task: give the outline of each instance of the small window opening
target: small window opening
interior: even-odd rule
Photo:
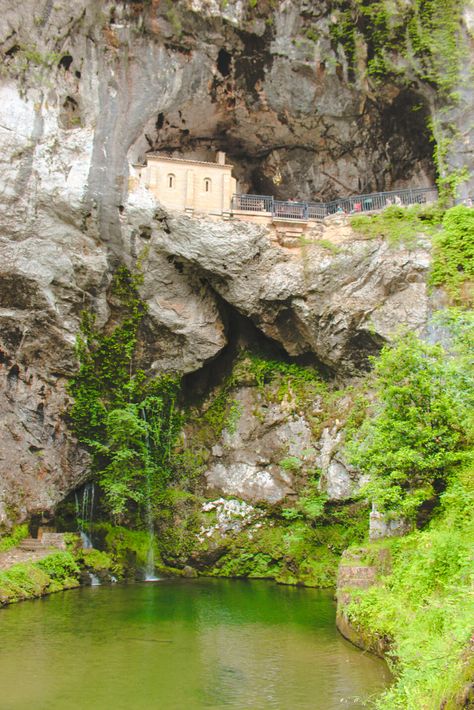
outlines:
[[[204,181],[204,191],[207,192],[211,192],[212,183],[210,178],[205,178]]]
[[[174,188],[176,179],[175,175],[171,174],[170,173],[167,177],[167,182],[168,188]]]

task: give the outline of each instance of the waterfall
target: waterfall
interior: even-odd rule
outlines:
[[[82,492],[82,497],[81,501],[76,490],[75,494],[76,512],[76,517],[83,548],[85,549],[89,549],[93,547],[91,536],[93,517],[95,490],[94,483],[90,482],[84,485]]]
[[[154,550],[155,536],[153,514],[151,502],[151,496],[152,492],[150,467],[146,465],[146,523],[148,534],[148,546],[146,563],[144,571],[145,577],[145,581],[156,581],[160,578],[155,575],[155,554]],[[148,426],[146,432],[146,445],[148,453],[150,452]],[[144,409],[141,409],[141,415],[143,420],[147,425],[146,413]]]

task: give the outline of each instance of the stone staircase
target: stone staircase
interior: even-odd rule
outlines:
[[[44,544],[42,540],[33,538],[27,538],[18,543],[18,548],[23,551],[34,552],[38,551],[42,551],[50,548],[50,545]]]
[[[27,538],[23,540],[15,547],[5,552],[0,553],[0,571],[6,570],[13,565],[20,563],[35,562],[51,554],[56,550],[66,550],[66,545],[63,533],[44,532],[39,538]]]
[[[64,550],[66,547],[63,533],[43,533],[41,537],[35,538],[26,538],[19,543],[18,548],[23,551],[32,552],[51,550],[53,548]]]
[[[382,657],[388,652],[390,644],[389,639],[376,634],[372,635],[352,624],[346,610],[352,599],[357,598],[358,590],[367,589],[377,584],[380,576],[388,573],[391,568],[391,559],[390,550],[383,548],[376,550],[361,547],[347,550],[343,552],[339,566],[336,591],[337,606],[336,619],[336,625],[341,634],[355,645],[362,649],[367,650]]]

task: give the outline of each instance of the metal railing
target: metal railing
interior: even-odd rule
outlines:
[[[283,201],[275,200],[273,204],[273,214],[275,218],[288,219],[296,219],[303,220],[307,219],[308,206],[307,203],[303,202]]]
[[[271,196],[244,194],[234,194],[232,198],[232,210],[239,210],[251,212],[273,212],[273,208],[274,198]]]
[[[275,200],[272,196],[258,195],[236,194],[232,196],[232,211],[259,212],[269,213],[276,219],[303,220],[320,220],[332,214],[340,213],[355,214],[380,210],[392,205],[406,206],[416,204],[424,204],[436,201],[439,197],[436,188],[415,188],[365,194],[341,198],[325,203],[287,201]]]

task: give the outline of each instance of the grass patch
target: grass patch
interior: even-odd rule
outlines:
[[[314,241],[314,245],[324,249],[334,254],[340,254],[343,250],[336,244],[327,239],[317,239]]]
[[[23,563],[15,565],[0,574],[0,606],[58,591],[79,586],[79,579],[80,569],[71,553],[58,551],[35,563]]]
[[[378,214],[368,215],[358,215],[351,217],[350,223],[354,231],[366,238],[385,238],[392,246],[401,245],[415,248],[420,237],[434,235],[440,228],[445,211],[436,205],[422,206],[415,205],[411,207],[390,206]]]

